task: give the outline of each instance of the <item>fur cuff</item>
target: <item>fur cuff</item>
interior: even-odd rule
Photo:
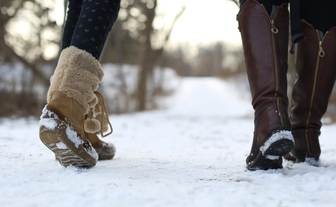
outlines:
[[[70,98],[74,99],[84,107],[87,114],[89,110],[89,102],[92,102],[95,97],[94,91],[98,88],[98,85],[102,80],[104,73],[99,62],[90,54],[73,46],[70,46],[62,51],[56,68],[53,75],[50,80],[51,84],[48,93],[47,100],[48,104],[54,92],[60,92],[66,94]]]

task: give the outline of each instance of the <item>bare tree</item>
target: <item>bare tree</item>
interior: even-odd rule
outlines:
[[[138,103],[137,110],[141,111],[146,109],[146,105],[147,101],[146,98],[148,93],[147,92],[148,75],[152,72],[155,65],[161,65],[162,61],[163,52],[166,45],[169,40],[171,34],[176,23],[183,13],[187,7],[182,6],[181,10],[176,15],[170,27],[167,32],[163,35],[165,40],[161,43],[161,47],[157,49],[153,49],[152,44],[153,37],[155,30],[154,32],[153,24],[156,14],[155,10],[157,6],[157,0],[149,0],[141,2],[147,3],[142,5],[143,10],[145,15],[147,19],[145,23],[145,28],[142,33],[143,37],[145,40],[141,51],[143,55],[142,55],[140,64],[141,70],[139,74],[138,85],[138,90],[137,95]]]
[[[57,5],[55,0],[42,1],[24,0],[2,0],[0,3],[1,12],[0,13],[0,47],[1,53],[0,55],[3,61],[18,61],[24,64],[29,69],[45,84],[49,85],[49,78],[45,77],[45,75],[39,71],[36,65],[39,61],[45,62],[44,53],[49,47],[53,46],[57,48],[61,39],[60,35],[61,27],[56,24],[56,21],[51,19],[50,16],[52,9],[49,5]]]
[[[158,4],[158,0],[122,0],[118,19],[114,26],[113,30],[110,34],[102,56],[102,63],[110,62],[117,63],[130,64],[139,65],[139,70],[137,88],[137,92],[131,96],[137,102],[136,110],[143,110],[147,109],[148,97],[148,89],[150,86],[151,76],[154,66],[161,65],[162,61],[162,57],[167,43],[169,39],[174,26],[178,19],[182,14],[185,8],[183,6],[180,13],[178,13],[171,24],[167,27],[159,28],[154,28],[153,23],[156,18],[162,18],[162,14],[157,14],[156,11]],[[123,77],[122,71],[120,71],[120,78]],[[127,86],[124,84],[123,88],[124,92]]]
[[[44,64],[55,59],[59,48],[59,43],[61,39],[61,26],[56,24],[56,20],[52,14],[57,2],[56,0],[0,0],[0,60],[1,66],[6,67],[13,63],[12,67],[20,63],[24,66],[21,75],[22,77],[11,83],[6,83],[7,80],[0,80],[2,85],[1,91],[1,95],[7,98],[2,100],[3,106],[8,106],[7,108],[3,107],[3,113],[0,111],[0,115],[14,113],[21,111],[23,115],[36,115],[40,109],[36,110],[44,103],[39,103],[37,96],[33,90],[33,86],[37,84],[42,84],[46,88],[49,84],[49,78],[47,74],[39,68],[40,62]],[[54,55],[47,57],[46,51],[52,49]],[[15,90],[16,84],[21,85],[21,91]],[[11,87],[2,87],[7,85]]]

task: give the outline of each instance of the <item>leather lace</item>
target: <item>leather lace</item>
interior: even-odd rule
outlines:
[[[102,125],[103,125],[105,121],[104,122],[104,118],[106,115],[106,120],[108,125],[110,128],[110,132],[106,134],[104,134],[103,129],[102,131],[103,126],[101,126],[101,130],[100,131],[101,137],[105,137],[111,134],[112,134],[113,130],[112,126],[109,120],[108,113],[106,108],[105,101],[103,96],[100,92],[96,91],[94,91],[95,94],[98,100],[98,102],[95,107],[91,108],[89,114],[88,112],[87,118],[91,118],[92,119],[94,115],[94,108],[96,108],[97,112],[101,112],[102,116],[101,115],[101,120],[99,120],[101,124]]]

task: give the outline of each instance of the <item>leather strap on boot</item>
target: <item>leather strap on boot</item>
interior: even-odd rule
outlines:
[[[84,130],[88,133],[92,133],[90,134],[96,133],[100,133],[101,137],[105,137],[111,134],[112,134],[113,130],[112,126],[109,120],[108,113],[106,108],[105,101],[103,96],[100,92],[96,91],[94,93],[96,96],[98,100],[97,104],[93,107],[91,108],[89,113],[88,114],[84,123]],[[94,110],[96,109],[98,113],[94,119]],[[109,128],[110,128],[110,132],[106,134],[104,134],[108,129]]]
[[[84,128],[87,133],[87,137],[96,151],[98,155],[98,160],[107,160],[111,159],[115,156],[116,150],[115,146],[111,143],[104,142],[98,138],[97,134],[100,133],[101,137],[105,137],[111,134],[113,130],[112,126],[109,120],[108,113],[105,105],[105,101],[103,95],[97,91],[95,91],[95,96],[96,94],[97,100],[96,105],[92,105],[89,113],[86,117],[84,124]],[[108,131],[110,129],[109,133],[105,134],[103,133]],[[95,109],[97,113],[94,117]]]

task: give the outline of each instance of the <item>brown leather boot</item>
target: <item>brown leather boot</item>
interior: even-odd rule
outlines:
[[[84,120],[85,116],[96,103],[96,96],[94,92],[96,90],[104,75],[103,71],[99,63],[93,56],[86,52],[72,46],[63,50],[59,59],[58,64],[52,77],[47,99],[47,104],[42,113],[40,123],[40,139],[47,147],[55,153],[61,165],[66,166],[72,165],[82,167],[91,167],[95,165],[98,159],[98,155],[90,142],[85,135],[84,126]]]
[[[295,71],[297,79],[293,88],[292,99],[292,105],[290,111],[290,118],[293,129],[293,134],[295,141],[295,148],[287,155],[283,158],[296,162],[313,161],[312,164],[316,164],[321,153],[319,142],[320,129],[322,125],[321,119],[326,111],[331,93],[334,85],[336,74],[336,50],[334,46],[336,45],[336,27],[324,34],[317,30],[311,25],[305,21],[301,21],[301,30],[306,39],[297,44],[296,64]]]
[[[287,109],[288,105],[287,90],[287,80],[286,76],[287,70],[288,38],[288,29],[289,15],[286,3],[274,8],[270,16],[264,7],[255,0],[248,0],[243,4],[237,17],[242,38],[245,59],[247,71],[252,97],[252,104],[255,111],[255,119],[254,123],[255,127],[252,148],[250,153],[246,160],[247,168],[251,170],[264,169],[262,170],[282,168],[282,157],[292,150],[294,142],[291,132],[291,126],[288,117]]]

